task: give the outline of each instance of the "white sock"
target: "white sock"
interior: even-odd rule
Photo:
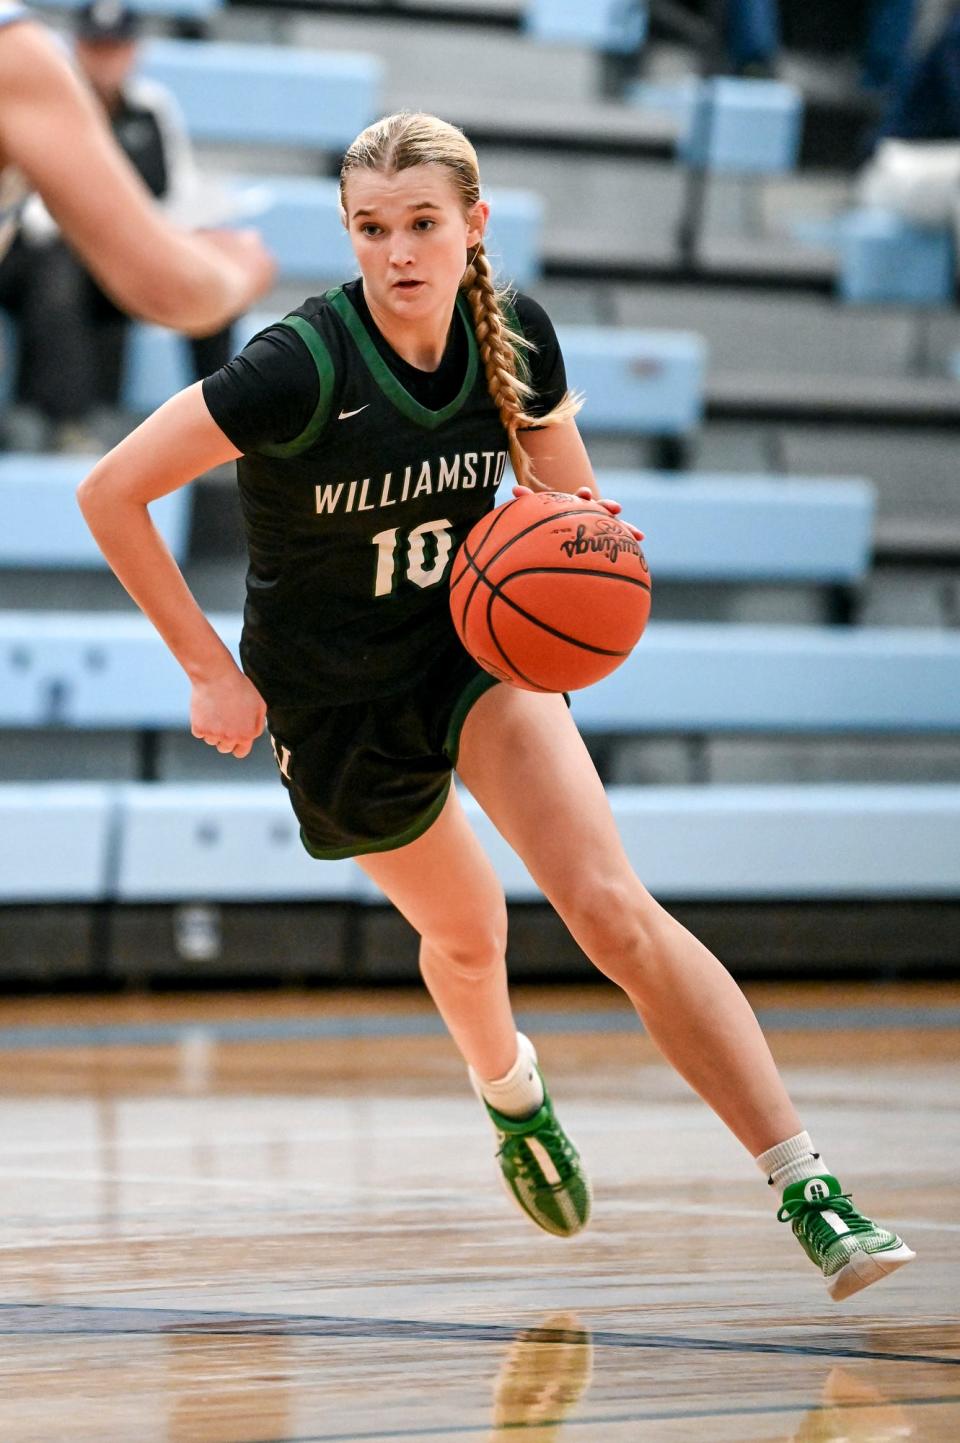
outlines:
[[[536,1064],[536,1052],[530,1040],[522,1034],[517,1033],[518,1053],[515,1063],[503,1077],[490,1081],[480,1080],[471,1068],[471,1076],[475,1091],[497,1111],[510,1118],[522,1119],[533,1115],[542,1106],[544,1099],[544,1089]]]
[[[794,1182],[823,1175],[827,1170],[819,1153],[814,1150],[811,1138],[807,1132],[801,1132],[759,1155],[755,1160],[770,1185],[781,1191]]]

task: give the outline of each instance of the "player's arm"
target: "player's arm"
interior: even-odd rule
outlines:
[[[558,424],[536,429],[521,430],[519,434],[520,445],[533,462],[537,479],[549,489],[573,494],[586,487],[594,497],[599,498],[599,492],[589,457],[575,420],[571,419]]]
[[[148,503],[183,486],[211,468],[237,458],[241,454],[212,420],[199,382],[168,401],[99,462],[78,488],[78,499],[83,515],[114,573],[163,638],[193,683],[191,721],[192,733],[225,752],[244,757],[265,725],[264,703],[198,605],[149,514]]]
[[[168,224],[112,137],[95,103],[43,27],[25,22],[11,27],[0,36],[0,154],[23,171],[89,270],[124,310],[192,334],[209,334],[246,309],[271,284],[274,266],[254,232],[219,232],[192,236]]]
[[[598,500],[614,516],[622,510],[618,502],[601,497],[591,463],[574,417],[564,420],[548,426],[521,428],[518,434],[519,444],[532,461],[535,475],[540,485],[549,489]],[[515,299],[517,317],[531,347],[528,358],[529,378],[537,398],[534,414],[543,414],[560,403],[567,393],[566,372],[555,329],[544,309],[530,297],[517,295]],[[642,534],[631,526],[638,540]]]
[[[574,418],[556,425],[520,432],[520,445],[533,461],[537,478],[548,489],[575,494],[585,499],[597,499],[613,516],[619,516],[622,508],[619,502],[601,496],[584,443]],[[625,522],[638,541],[644,539],[643,534],[629,522]],[[514,488],[515,495],[529,488],[519,487]]]

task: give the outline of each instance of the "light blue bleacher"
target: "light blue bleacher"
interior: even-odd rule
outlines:
[[[50,783],[37,786],[8,783],[0,787],[0,902],[9,904],[37,901],[94,901],[104,899],[111,885],[110,871],[118,789],[114,786],[83,783]]]
[[[839,244],[839,293],[844,300],[861,303],[898,303],[920,306],[943,305],[952,299],[954,287],[954,247],[951,232],[944,228],[928,228],[917,226],[890,212],[879,210],[859,210],[846,216],[840,229]]]
[[[721,787],[607,787],[607,793],[629,861],[655,896],[662,899],[738,901],[773,899],[937,898],[960,895],[960,786],[817,785],[745,786]],[[469,796],[464,806],[512,902],[542,900],[540,891],[524,865]]]
[[[148,621],[138,613],[34,611],[0,611],[0,726],[35,726],[181,728],[187,724],[190,692],[186,677]],[[212,617],[211,621],[236,654],[240,629],[240,616]]]
[[[630,659],[609,677],[572,696],[573,715],[584,730],[595,732],[747,731],[806,732],[960,732],[960,634],[929,629],[846,628],[653,622]]]
[[[721,77],[704,81],[691,75],[674,80],[635,81],[627,90],[627,100],[638,108],[674,120],[678,130],[678,155],[683,163],[712,172],[747,175],[780,174],[795,168],[799,152],[803,117],[803,97],[798,88],[785,82]]]
[[[165,328],[144,322],[136,322],[131,325],[125,354],[121,403],[125,410],[136,416],[147,416],[174,395],[194,382],[195,378],[180,335]],[[246,322],[237,322],[233,328],[233,345],[236,352],[259,327],[248,330]]]
[[[125,0],[132,9],[152,17],[206,21],[213,19],[224,7],[226,0]],[[31,8],[61,10],[78,9],[86,0],[30,0]]]
[[[864,578],[870,561],[876,498],[872,483],[854,478],[832,479],[711,474],[600,470],[596,477],[603,495],[621,502],[626,517],[646,532],[644,548],[655,581],[752,582],[852,584]],[[497,498],[508,499],[511,483],[505,482]]]
[[[677,475],[665,480],[658,473],[601,471],[598,477],[604,494],[620,500],[629,516],[647,531],[646,549],[655,577],[673,580],[854,582],[863,575],[869,558],[874,502],[873,488],[865,481]],[[75,491],[97,458],[10,454],[0,457],[0,510],[5,524],[0,533],[0,566],[102,568],[106,564],[77,507]],[[175,557],[182,561],[186,552],[192,489],[186,486],[153,504],[151,514]],[[48,644],[60,628],[42,613],[36,614],[37,637],[44,635]],[[123,617],[111,636],[111,646],[131,645],[131,634]],[[153,680],[162,680],[167,666],[158,652],[158,668],[149,667]],[[510,483],[505,482],[497,499],[508,499]],[[236,620],[223,620],[235,640]],[[95,667],[87,679],[98,680]]]
[[[856,632],[803,628],[652,624],[631,661],[605,681],[572,696],[574,716],[587,733],[729,730],[908,732],[960,732],[960,637],[924,631]],[[633,863],[658,895],[694,898],[955,895],[960,891],[960,787],[778,787],[610,789],[611,801]],[[119,869],[99,883],[87,867],[82,880],[89,896],[108,886],[122,900],[338,897],[371,900],[370,888],[347,864],[312,864],[296,848],[295,828],[281,787],[242,784],[206,787],[161,785],[118,789]],[[186,726],[187,685],[146,623],[135,617],[44,618],[21,612],[19,628],[9,614],[0,633],[0,719],[5,725]],[[538,896],[524,868],[479,815],[476,824],[514,901]],[[80,886],[55,847],[46,868],[25,870],[39,894],[60,897]],[[30,837],[43,837],[48,805],[57,813],[51,835],[63,830],[58,787],[30,787]],[[7,836],[16,836],[17,808],[3,808],[8,789],[0,787],[0,816],[8,818]],[[235,647],[238,619],[219,618],[218,630]],[[110,857],[99,842],[104,818],[92,854],[106,868]],[[22,884],[16,881],[0,894],[9,900]],[[878,847],[881,834],[895,839],[896,846]],[[60,696],[52,716],[46,703]]]
[[[862,304],[897,304],[935,307],[950,303],[954,293],[954,240],[947,228],[919,226],[888,210],[876,207],[860,207],[829,218],[798,219],[789,227],[794,238],[837,253],[837,294],[845,301]]]
[[[375,56],[361,53],[320,51],[268,45],[155,39],[144,43],[140,68],[143,74],[164,84],[177,98],[192,137],[199,140],[308,147],[335,151],[344,149],[382,110],[383,63]]]
[[[566,325],[557,328],[570,388],[583,392],[586,400],[577,422],[583,430],[624,434],[682,436],[697,428],[703,416],[707,348],[702,336],[683,331],[651,331],[619,327]]]
[[[749,80],[721,77],[700,83],[690,126],[680,147],[680,156],[686,164],[714,172],[770,174],[791,170],[795,165],[799,150],[803,112],[802,95],[796,87],[779,81]]]
[[[4,519],[0,532],[0,567],[43,568],[102,568],[107,565],[82,516],[76,498],[76,488],[93,467],[98,456],[26,454],[7,453],[0,456],[0,515]],[[183,560],[187,549],[191,504],[191,488],[183,488],[153,503],[150,509],[154,522],[176,559]]]
[[[361,899],[371,893],[364,874],[352,860],[329,862],[320,867],[303,849],[295,816],[280,784],[124,785],[116,789],[123,828],[115,895],[120,901],[157,901],[214,897],[219,900],[253,901],[281,896],[332,899]]]
[[[334,180],[286,177],[235,181],[238,191],[263,186],[272,198],[272,204],[254,221],[276,259],[282,279],[303,282],[305,295],[357,275],[357,265],[340,215],[338,186]],[[134,414],[148,414],[193,380],[188,356],[178,335],[161,327],[137,323],[132,325],[125,366],[122,404]],[[534,282],[541,273],[541,238],[543,226],[543,201],[534,193],[521,190],[497,190],[487,194],[492,208],[487,247],[500,277],[522,288]],[[234,342],[238,350],[259,330],[279,318],[274,313],[256,312],[235,323]]]
[[[654,893],[663,899],[726,900],[945,897],[960,895],[960,786],[800,785],[780,786],[608,788],[608,795],[630,862]],[[11,842],[0,873],[1,901],[107,899],[125,902],[301,900],[376,901],[382,897],[353,861],[315,863],[299,846],[296,823],[280,784],[240,782],[202,787],[174,785],[0,785],[0,835]],[[511,901],[538,901],[541,895],[524,865],[468,795],[463,803]]]
[[[701,337],[690,333],[582,326],[559,326],[558,332],[571,388],[585,392],[586,402],[578,418],[581,429],[628,435],[684,436],[697,428],[703,415],[707,347]],[[132,330],[124,389],[124,405],[134,413],[148,413],[192,380],[177,336],[159,327],[137,324]],[[247,317],[235,328],[235,343],[239,349],[255,332],[278,317],[260,312]]]
[[[954,632],[906,628],[855,628],[652,622],[632,657],[609,677],[573,696],[573,714],[586,732],[638,732],[727,730],[793,732],[960,732],[960,635]],[[189,691],[185,677],[145,618],[133,613],[19,611],[0,613],[0,726],[65,725],[96,728],[183,728],[187,725]],[[215,628],[236,656],[240,629],[240,615],[211,616]]]
[[[613,54],[633,54],[644,42],[648,24],[648,7],[644,0],[527,0],[523,21],[526,32],[534,39],[547,43],[574,44]]]

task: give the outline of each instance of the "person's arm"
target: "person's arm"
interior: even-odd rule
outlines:
[[[154,526],[147,509],[148,503],[182,486],[214,466],[236,459],[240,453],[213,421],[198,383],[172,398],[95,465],[78,489],[78,500],[85,519],[117,578],[156,628],[192,682],[191,732],[222,752],[245,757],[265,725],[265,704],[253,684],[246,678],[194,599],[178,566]]]
[[[532,461],[538,482],[548,489],[597,500],[615,517],[623,510],[619,502],[601,497],[588,454],[575,420],[571,417],[565,421],[543,427],[522,427],[518,434],[520,446]],[[517,318],[532,347],[527,357],[527,370],[536,397],[529,406],[533,415],[545,415],[567,395],[566,371],[556,332],[546,310],[529,296],[518,294],[514,300]],[[643,540],[643,533],[629,523],[624,522],[637,540]],[[515,497],[530,489],[521,485],[514,489]]]
[[[620,502],[601,496],[585,446],[574,418],[560,424],[535,430],[529,429],[520,432],[520,444],[534,463],[537,479],[548,489],[577,495],[583,499],[596,499],[613,516],[619,516],[622,510]],[[644,534],[629,522],[623,521],[637,540],[644,540]],[[514,488],[514,496],[525,494],[530,489],[519,485]]]
[[[524,429],[519,432],[520,445],[533,462],[537,480],[550,490],[574,493],[586,487],[594,497],[599,498],[599,492],[589,457],[575,420],[571,419],[558,424],[536,429]]]
[[[273,264],[255,231],[218,232],[192,236],[168,224],[116,144],[93,101],[43,28],[24,22],[0,31],[0,157],[19,167],[44,200],[53,218],[99,283],[125,311],[191,334],[209,334],[239,314],[269,287],[273,277]]]

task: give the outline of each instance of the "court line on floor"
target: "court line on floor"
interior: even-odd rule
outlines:
[[[416,1038],[447,1035],[440,1017],[425,1013],[414,1015],[379,1014],[363,1017],[261,1019],[156,1023],[9,1027],[0,1030],[0,1051],[178,1045],[202,1037],[212,1042],[251,1042],[331,1040],[374,1041],[405,1037]],[[960,1029],[960,1007],[851,1007],[820,1008],[758,1008],[757,1015],[765,1030],[862,1031]],[[545,1034],[640,1033],[642,1028],[634,1013],[609,1011],[577,1012],[522,1012],[517,1016],[521,1026]]]
[[[512,1343],[528,1334],[530,1328],[504,1324],[365,1317],[256,1313],[74,1304],[0,1303],[0,1335],[13,1336],[181,1335],[280,1336],[430,1342],[450,1341]],[[960,1356],[886,1351],[857,1347],[649,1333],[640,1334],[583,1328],[575,1333],[579,1342],[587,1332],[594,1346],[639,1351],[686,1351],[759,1355],[817,1357],[855,1361],[894,1362],[960,1367]],[[538,1342],[570,1343],[571,1330],[537,1328]]]

